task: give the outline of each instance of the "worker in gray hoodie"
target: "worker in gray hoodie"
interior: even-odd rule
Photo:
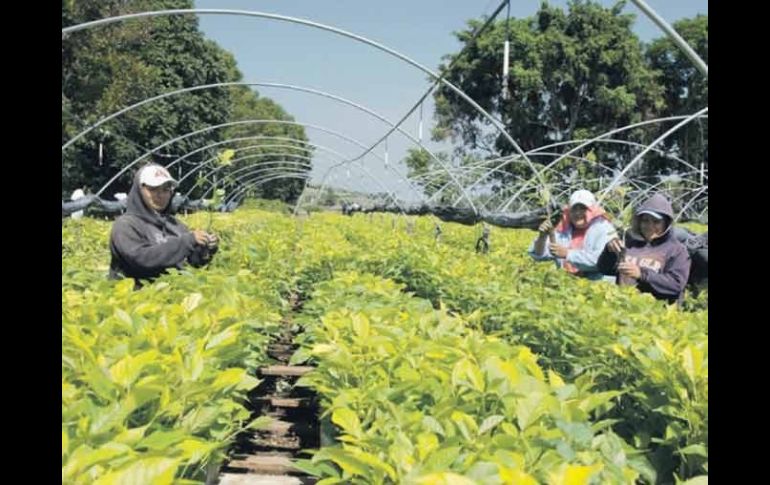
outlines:
[[[607,275],[616,275],[618,284],[623,285],[634,285],[642,292],[651,293],[655,298],[668,301],[682,303],[690,271],[691,259],[686,248],[673,234],[672,227],[674,216],[671,204],[662,194],[654,194],[636,209],[631,228],[626,232],[624,241],[617,237],[611,239],[600,256],[597,264],[598,270]]]
[[[177,183],[163,166],[150,163],[138,171],[127,199],[126,213],[117,218],[112,228],[110,239],[111,260],[110,267],[110,279],[129,277],[136,279],[137,287],[141,286],[140,280],[152,280],[170,268],[182,269],[186,263],[198,268],[209,262],[218,249],[218,237],[198,229],[191,231],[169,213],[170,203]]]

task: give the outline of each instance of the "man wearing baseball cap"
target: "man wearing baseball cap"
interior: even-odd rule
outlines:
[[[570,197],[569,205],[563,209],[560,221],[555,228],[547,218],[539,227],[539,234],[530,247],[529,253],[536,261],[553,260],[560,267],[572,274],[594,280],[606,279],[596,266],[598,259],[614,230],[603,209],[599,206],[595,197],[589,190],[576,190]],[[547,244],[548,237],[552,237],[551,243]]]
[[[177,183],[165,167],[150,163],[138,171],[127,199],[126,213],[117,218],[112,228],[110,239],[111,260],[110,267],[110,279],[129,277],[136,279],[137,287],[141,286],[140,280],[153,279],[172,267],[182,269],[186,263],[198,268],[208,263],[218,249],[218,238],[201,230],[191,231],[169,213],[170,202]]]
[[[616,236],[607,244],[598,261],[598,267],[604,274],[617,276],[618,285],[635,285],[641,292],[650,293],[656,298],[670,302],[682,302],[690,271],[691,259],[685,246],[674,236],[672,231],[674,216],[672,205],[666,197],[661,194],[654,194],[636,209],[631,228],[625,233],[625,242]]]

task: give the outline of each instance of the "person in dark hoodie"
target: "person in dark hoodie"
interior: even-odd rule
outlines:
[[[186,263],[197,268],[207,264],[218,249],[218,238],[201,230],[190,230],[169,213],[171,199],[177,183],[163,166],[150,163],[138,171],[128,196],[125,214],[117,218],[112,228],[110,239],[111,260],[109,277],[113,279],[132,278],[136,279],[137,287],[141,286],[140,280],[152,280],[170,268],[182,269]]]
[[[608,242],[597,263],[598,270],[607,275],[616,275],[618,285],[635,285],[641,292],[650,293],[656,298],[672,303],[682,303],[689,275],[691,263],[689,253],[683,244],[673,235],[672,226],[674,216],[671,204],[662,194],[654,194],[636,209],[630,230],[626,232],[625,242],[616,237]]]

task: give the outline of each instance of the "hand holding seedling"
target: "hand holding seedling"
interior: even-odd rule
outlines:
[[[560,245],[556,243],[550,243],[549,246],[549,250],[551,254],[559,258],[566,258],[567,254],[569,250],[567,247]]]
[[[218,246],[219,240],[217,235],[212,233],[208,233],[210,234],[207,234],[207,248],[212,249]]]
[[[622,262],[618,264],[618,272],[621,276],[628,277],[635,279],[639,279],[641,276],[641,272],[639,266],[633,263],[629,262]]]
[[[620,255],[624,248],[624,244],[623,243],[619,238],[614,238],[616,239],[612,239],[608,244],[607,242],[607,248],[611,251]]]

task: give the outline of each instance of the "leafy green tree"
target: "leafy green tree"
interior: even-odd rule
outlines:
[[[203,36],[196,17],[176,15],[131,20],[71,33],[62,41],[62,143],[99,119],[120,109],[152,96],[182,88],[215,83],[240,81],[242,77],[231,54]],[[80,139],[62,153],[62,196],[67,197],[73,188],[82,187],[95,191],[130,162],[150,149],[178,136],[235,119],[290,119],[280,106],[266,98],[259,98],[251,89],[224,87],[190,92],[154,101],[114,119]],[[149,10],[194,8],[192,0],[62,0],[62,27],[96,19]],[[152,154],[148,159],[167,164],[180,155],[239,133],[274,134],[307,140],[301,127],[272,126],[272,127],[213,130],[181,140]],[[291,199],[301,191],[301,183],[279,181],[263,189],[263,196]],[[132,174],[127,173],[114,183],[105,195],[129,189]],[[217,147],[178,169],[187,171],[196,163],[217,154]]]
[[[502,54],[506,31],[505,21],[498,21],[472,43],[471,37],[482,21],[469,21],[469,29],[458,33],[464,52],[446,78],[464,91],[486,110],[502,121],[513,138],[526,150],[555,142],[598,135],[612,129],[654,117],[664,108],[663,86],[657,81],[658,73],[646,64],[641,42],[631,30],[634,15],[622,14],[623,1],[609,9],[587,0],[571,0],[566,11],[544,3],[533,17],[510,20],[508,26],[510,37],[510,74],[507,86],[509,96],[505,98],[502,87]],[[464,145],[460,151],[478,151],[488,154],[510,154],[515,150],[479,113],[445,86],[435,93],[437,126],[433,133],[434,139],[460,139]],[[599,159],[609,165],[629,159],[629,149],[621,146],[601,146],[594,148]],[[628,134],[628,138],[644,141],[651,138],[645,130],[639,129]],[[523,164],[509,166],[509,175],[520,170],[530,172]],[[447,61],[455,60],[456,54],[445,57]]]
[[[667,36],[651,42],[645,54],[651,67],[661,73],[660,81],[664,88],[665,108],[661,116],[689,115],[694,113],[708,105],[708,78],[698,71],[693,63]],[[693,123],[663,142],[661,147],[676,154],[696,166],[702,162],[708,167],[708,118]],[[674,23],[673,27],[707,64],[708,62],[708,15],[699,15],[691,19],[684,19]],[[653,163],[645,163],[646,168],[653,172],[663,171],[665,166],[671,167],[671,163],[658,159]],[[684,167],[675,167],[680,170]]]

